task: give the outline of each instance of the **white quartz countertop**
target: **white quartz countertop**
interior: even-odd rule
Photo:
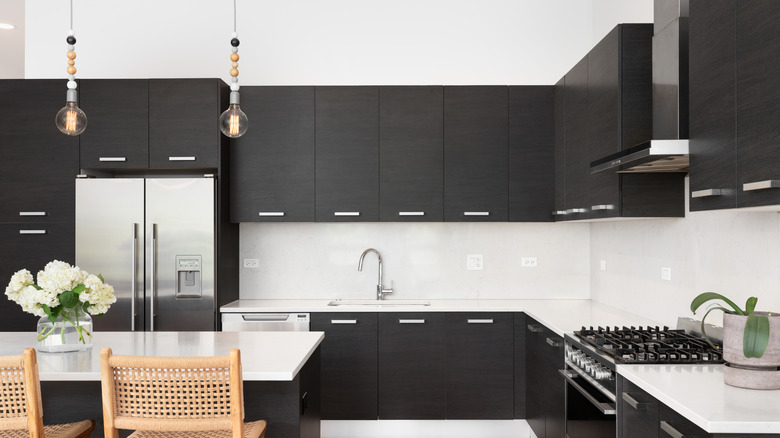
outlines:
[[[100,349],[107,347],[112,348],[113,353],[119,355],[169,356],[226,356],[231,348],[238,348],[241,352],[243,379],[247,381],[292,381],[324,338],[324,333],[320,332],[98,332],[93,332],[93,347],[89,350],[79,352],[57,353],[37,352],[40,380],[45,381],[100,381]],[[36,343],[36,332],[0,333],[0,355],[20,355],[25,348],[34,347]]]
[[[430,304],[426,306],[416,305],[393,305],[394,299],[388,299],[384,301],[377,301],[375,305],[351,305],[329,306],[330,300],[238,300],[221,307],[222,313],[263,313],[286,312],[524,312],[560,335],[580,329],[584,326],[619,326],[658,325],[657,322],[590,300],[414,300],[410,301],[424,301]]]
[[[723,383],[723,365],[617,365],[617,372],[698,426],[710,433],[773,434],[780,433],[780,391],[750,390],[730,386]]]

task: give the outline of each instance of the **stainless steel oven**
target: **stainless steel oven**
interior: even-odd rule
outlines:
[[[607,359],[595,353],[591,349],[576,342],[567,334],[565,340],[565,368],[558,371],[565,381],[565,399],[566,407],[565,414],[566,436],[570,438],[615,438],[617,434],[616,382],[615,365]]]

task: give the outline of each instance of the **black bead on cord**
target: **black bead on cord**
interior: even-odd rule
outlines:
[[[236,47],[238,47],[240,43],[238,39],[236,38],[232,38],[230,42],[231,46]]]
[[[70,35],[71,36],[67,36],[66,40],[67,44],[72,45],[73,45],[76,43],[76,39],[74,36]]]

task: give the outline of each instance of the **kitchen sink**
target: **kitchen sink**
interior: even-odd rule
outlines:
[[[430,306],[430,302],[422,300],[360,300],[356,299],[338,300],[328,302],[328,306],[349,306],[380,307],[392,307],[415,306]]]

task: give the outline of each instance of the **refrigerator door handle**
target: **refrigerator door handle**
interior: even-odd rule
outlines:
[[[131,262],[131,327],[131,331],[135,331],[136,303],[137,292],[136,289],[137,256],[137,223],[132,223],[132,236],[131,243],[132,241]]]
[[[150,331],[154,332],[155,310],[156,281],[156,263],[157,223],[152,223],[151,242],[151,248],[150,252],[151,256],[151,285],[150,318]]]

